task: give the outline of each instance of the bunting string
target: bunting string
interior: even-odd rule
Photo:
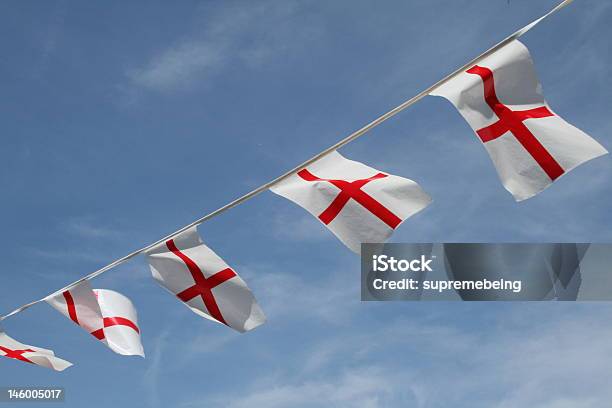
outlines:
[[[543,20],[570,4],[574,0],[564,0],[546,14],[530,23],[512,34],[424,90],[344,138],[321,152],[279,176],[204,216],[150,244],[113,261],[107,265],[73,282],[43,298],[27,303],[0,317],[0,321],[17,314],[37,304],[73,288],[84,281],[92,279],[148,251],[154,247],[212,218],[217,216],[234,207],[253,198],[284,180],[295,173],[362,136],[374,128],[416,103],[436,89],[475,64],[523,35]]]

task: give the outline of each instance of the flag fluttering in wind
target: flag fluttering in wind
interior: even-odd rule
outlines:
[[[0,356],[2,356],[52,369],[56,371],[62,371],[71,366],[71,363],[55,356],[53,351],[24,344],[12,338],[5,333],[0,326]]]
[[[266,319],[251,291],[243,280],[215,253],[203,243],[195,226],[180,234],[156,246],[147,252],[147,257],[154,279],[162,286],[167,289],[183,302],[193,311],[199,315],[230,327],[240,332],[249,331],[264,323]]]
[[[478,64],[459,74],[433,91],[431,95],[442,96],[451,102],[474,130],[489,153],[505,188],[519,201],[532,197],[550,185],[557,179],[582,163],[607,153],[606,149],[588,135],[565,121],[551,110],[543,96],[529,51],[520,41],[516,40],[481,60]]]
[[[104,327],[91,334],[102,341],[106,341],[109,347],[118,354],[127,355],[138,355],[144,357],[144,350],[141,341],[141,332],[138,322],[138,317],[137,312],[132,302],[125,296],[115,291],[103,289],[93,289],[99,304],[102,314]]]
[[[292,201],[305,209],[320,220],[324,224],[352,251],[359,253],[361,243],[377,243],[386,241],[403,221],[431,204],[431,197],[414,181],[401,177],[381,172],[362,163],[346,159],[335,151],[326,156],[270,188],[271,191]]]
[[[69,290],[45,299],[49,304],[103,343],[116,353],[123,355],[138,355],[144,357],[144,352],[140,338],[140,331],[136,309],[128,298],[115,291],[99,289],[92,289],[88,281],[83,281]]]

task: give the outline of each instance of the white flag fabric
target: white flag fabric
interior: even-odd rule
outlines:
[[[481,60],[477,65],[457,75],[429,94],[443,97],[450,101],[474,130],[489,153],[505,188],[519,201],[532,197],[546,188],[563,175],[584,162],[608,153],[601,145],[585,133],[565,121],[551,110],[544,98],[529,51],[520,41],[516,40]]]
[[[92,289],[88,281],[84,281],[69,290],[46,299],[47,303],[105,344],[116,353],[123,355],[138,355],[144,357],[144,352],[140,338],[140,331],[136,309],[128,298],[115,291],[99,289]]]
[[[266,319],[251,291],[243,280],[215,253],[203,243],[195,226],[184,232],[156,246],[147,252],[147,259],[154,278],[162,287],[166,288],[198,315],[230,327],[240,332],[249,331],[264,323]]]
[[[94,289],[103,317],[104,328],[93,333],[94,336],[102,341],[106,341],[109,347],[118,354],[125,355],[134,355],[145,356],[142,344],[137,312],[132,302],[125,296],[115,291],[103,289]]]
[[[45,301],[54,308],[80,326],[89,333],[94,333],[103,328],[103,318],[100,306],[88,281],[83,281],[69,290],[54,296],[47,297]]]
[[[71,363],[55,356],[53,351],[24,344],[12,338],[5,333],[0,326],[0,356],[10,358],[48,368],[58,371],[62,371],[71,366]]]
[[[386,241],[403,221],[427,207],[431,202],[430,196],[414,181],[401,177],[381,172],[362,163],[346,159],[336,151],[334,151],[270,188],[271,191],[292,201],[305,209],[323,223],[352,251],[360,253],[360,243],[378,243]]]

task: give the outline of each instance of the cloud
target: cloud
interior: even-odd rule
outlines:
[[[221,398],[201,404],[196,402],[185,404],[185,406],[220,406],[232,408],[253,407],[327,407],[331,406],[372,408],[387,406],[393,396],[393,385],[385,378],[393,373],[384,373],[375,367],[364,367],[346,372],[334,378],[327,378],[295,384],[287,384],[273,385],[233,398]]]
[[[163,92],[168,92],[187,89],[192,86],[205,81],[230,64],[238,64],[254,67],[259,66],[273,57],[290,49],[290,44],[286,43],[286,38],[306,41],[317,35],[318,30],[305,30],[297,35],[287,35],[289,31],[296,31],[296,27],[292,26],[290,21],[297,11],[297,2],[291,1],[282,2],[265,1],[254,3],[243,3],[233,6],[229,5],[223,9],[206,15],[205,20],[198,23],[205,28],[188,37],[177,41],[172,45],[159,51],[144,65],[126,70],[126,74],[133,87]]]
[[[316,218],[309,214],[296,215],[294,211],[277,211],[272,221],[272,231],[275,238],[283,240],[296,241],[323,241],[334,237],[330,233]]]
[[[216,44],[192,42],[179,44],[173,48],[164,51],[153,59],[146,67],[130,71],[128,75],[135,84],[143,87],[162,91],[169,90],[182,85],[186,85],[193,80],[197,74],[206,74],[222,64],[225,58],[222,44]]]
[[[105,259],[102,253],[86,250],[78,250],[80,251],[57,249],[23,248],[28,257],[41,258],[45,261],[50,261],[65,262],[69,260],[73,261],[96,262],[103,262]],[[49,275],[45,272],[40,272],[41,276]],[[75,277],[71,274],[66,274],[66,276]],[[53,277],[57,277],[56,273]]]
[[[71,217],[62,222],[62,229],[67,232],[82,238],[92,239],[103,238],[114,238],[121,234],[116,230],[103,226],[91,217],[84,216],[86,217]]]
[[[67,6],[65,1],[60,1],[55,4],[52,12],[49,17],[49,23],[42,44],[42,56],[43,62],[56,50],[59,36],[65,22],[67,11]]]
[[[184,359],[179,362],[184,363],[189,361],[193,361],[193,356],[205,354],[218,353],[233,342],[239,339],[240,334],[225,328],[213,331],[206,327],[206,330],[194,335],[187,343],[181,347],[185,349]],[[213,323],[205,322],[208,324],[215,324]]]
[[[359,279],[355,279],[354,271],[350,268],[343,268],[329,273],[327,278],[314,280],[308,277],[302,277],[292,274],[278,271],[278,267],[262,265],[243,265],[238,268],[258,299],[269,320],[278,322],[285,319],[295,320],[296,319],[322,321],[328,324],[349,324],[349,319],[359,304]]]
[[[162,361],[164,350],[166,349],[168,341],[168,337],[170,333],[170,329],[166,329],[161,333],[159,334],[153,343],[153,350],[151,354],[150,362],[143,376],[142,380],[144,385],[148,389],[149,406],[156,407],[160,406],[159,385],[160,376],[164,368]]]
[[[44,21],[33,32],[38,43],[38,47],[40,51],[40,56],[36,62],[31,65],[33,77],[38,80],[42,79],[47,68],[49,61],[56,52],[61,39],[62,39],[67,13],[67,6],[65,1],[61,0],[53,3],[52,7],[49,12],[45,17]]]
[[[541,407],[562,407],[569,406],[578,407],[604,406],[612,396],[606,381],[612,371],[604,356],[608,356],[612,350],[612,344],[608,341],[612,331],[607,325],[601,325],[604,316],[609,320],[609,313],[600,314],[598,319],[570,312],[570,315],[550,323],[543,323],[520,333],[502,332],[499,337],[500,342],[495,350],[490,344],[485,355],[497,354],[501,359],[498,370],[499,382],[506,384],[507,391],[496,406],[500,408],[511,408],[524,406]],[[588,381],[581,380],[588,377]]]
[[[367,332],[355,326],[329,340],[323,339],[286,357],[281,371],[264,378],[246,379],[247,383],[233,384],[232,389],[245,389],[241,395],[219,393],[188,401],[183,406],[276,407],[286,406],[301,407],[353,406],[438,408],[445,407],[520,408],[525,406],[541,408],[590,407],[606,406],[612,395],[607,383],[612,371],[607,359],[612,350],[609,340],[612,330],[607,323],[612,316],[609,308],[600,304],[514,303],[512,308],[501,305],[463,304],[447,309],[453,317],[470,320],[467,316],[473,316],[471,324],[455,323],[452,318],[417,312],[425,305],[419,304],[412,308],[413,316],[370,325]],[[489,330],[478,329],[484,323]],[[491,308],[496,309],[491,319]]]

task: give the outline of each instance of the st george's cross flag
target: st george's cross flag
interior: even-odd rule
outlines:
[[[224,262],[219,256],[203,243],[195,226],[147,251],[147,257],[154,279],[183,302],[194,312],[203,317],[228,326],[240,332],[249,331],[264,323],[266,319],[251,291],[237,273]]]
[[[88,281],[83,281],[70,289],[54,296],[49,297],[45,300],[50,305],[106,345],[115,352],[122,355],[138,355],[144,357],[144,352],[140,338],[140,331],[136,309],[130,300],[123,295],[115,291],[100,289],[92,289]]]
[[[431,202],[430,196],[422,190],[418,184],[411,180],[379,171],[364,164],[344,158],[336,150],[270,188],[271,191],[292,201],[316,217],[352,251],[360,253],[360,243],[381,243],[386,241],[403,221],[427,207]]]
[[[71,366],[71,363],[55,356],[53,351],[24,344],[12,338],[5,333],[0,326],[0,356],[2,356],[52,369],[56,371],[62,371]]]
[[[93,289],[95,295],[99,304],[103,319],[104,327],[92,333],[92,335],[102,341],[106,341],[109,347],[118,354],[127,355],[134,355],[145,356],[143,347],[141,341],[141,332],[138,322],[138,317],[136,309],[130,299],[118,292],[105,289]]]
[[[450,101],[474,130],[488,152],[506,189],[519,201],[532,197],[549,186],[560,177],[582,163],[607,153],[606,149],[588,135],[565,121],[551,110],[544,98],[529,51],[521,42],[515,40],[437,88],[429,94],[443,97]]]

